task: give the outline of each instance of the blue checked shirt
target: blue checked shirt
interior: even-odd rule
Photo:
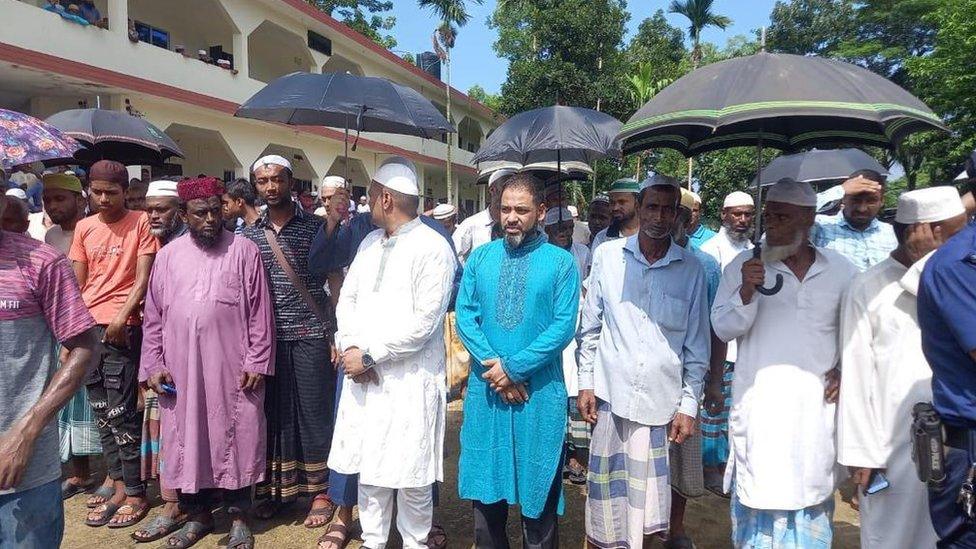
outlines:
[[[862,272],[887,258],[898,245],[892,226],[876,219],[863,232],[852,227],[843,215],[833,216],[818,215],[812,231],[811,240],[815,246],[831,249],[846,257]]]

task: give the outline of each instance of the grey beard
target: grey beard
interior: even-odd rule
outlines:
[[[169,240],[180,228],[181,223],[178,219],[174,219],[174,222],[170,226],[157,229],[150,228],[151,234],[158,239],[165,242]]]
[[[525,233],[520,233],[514,236],[506,233],[504,237],[507,244],[511,247],[516,248],[520,247],[525,237]]]
[[[802,233],[798,233],[792,243],[786,245],[772,246],[764,243],[761,252],[761,258],[764,263],[768,263],[778,261],[782,261],[794,255],[802,245],[804,240]]]
[[[728,236],[733,242],[737,242],[741,243],[751,238],[754,233],[754,228],[750,227],[744,232],[735,231],[727,227],[726,226],[726,231]]]

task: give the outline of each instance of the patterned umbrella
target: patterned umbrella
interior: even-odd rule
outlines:
[[[9,171],[13,166],[40,161],[71,160],[76,151],[82,148],[80,144],[54,127],[38,119],[22,113],[0,109],[0,168]]]
[[[114,160],[127,165],[161,165],[172,156],[183,157],[183,153],[177,144],[160,129],[142,118],[123,112],[104,109],[73,109],[60,112],[48,118],[47,122],[82,143],[85,147],[74,156],[79,162],[90,163],[103,159]]]

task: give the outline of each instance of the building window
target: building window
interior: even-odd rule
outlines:
[[[135,29],[140,41],[148,43],[168,50],[170,46],[170,36],[169,32],[146,24],[135,20]]]

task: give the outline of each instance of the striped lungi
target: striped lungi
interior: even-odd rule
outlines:
[[[828,498],[824,503],[797,510],[760,510],[747,507],[739,502],[734,485],[732,488],[731,514],[732,522],[732,539],[735,549],[830,549],[832,541],[832,517],[834,509],[834,498]]]
[[[568,417],[566,437],[566,443],[570,450],[584,450],[589,448],[591,435],[591,425],[584,420],[577,407],[577,397],[568,397]]]
[[[160,412],[157,394],[152,389],[147,389],[144,394],[144,405],[140,453],[141,461],[141,477],[143,481],[158,478],[160,469]]]
[[[600,548],[638,549],[642,547],[644,536],[668,530],[671,496],[669,481],[667,426],[647,426],[613,415],[607,402],[599,402],[598,418],[591,437],[585,524],[587,541]]]
[[[60,411],[58,415],[59,439],[60,444],[59,451],[61,462],[67,462],[71,457],[78,456],[100,455],[102,451],[99,434],[88,398],[86,388],[82,387]]]
[[[704,467],[713,468],[724,468],[728,460],[729,451],[728,432],[728,425],[729,413],[732,402],[731,387],[734,368],[734,363],[726,361],[722,384],[722,390],[724,401],[721,410],[715,415],[711,415],[702,406],[700,428],[702,435],[702,458]]]

